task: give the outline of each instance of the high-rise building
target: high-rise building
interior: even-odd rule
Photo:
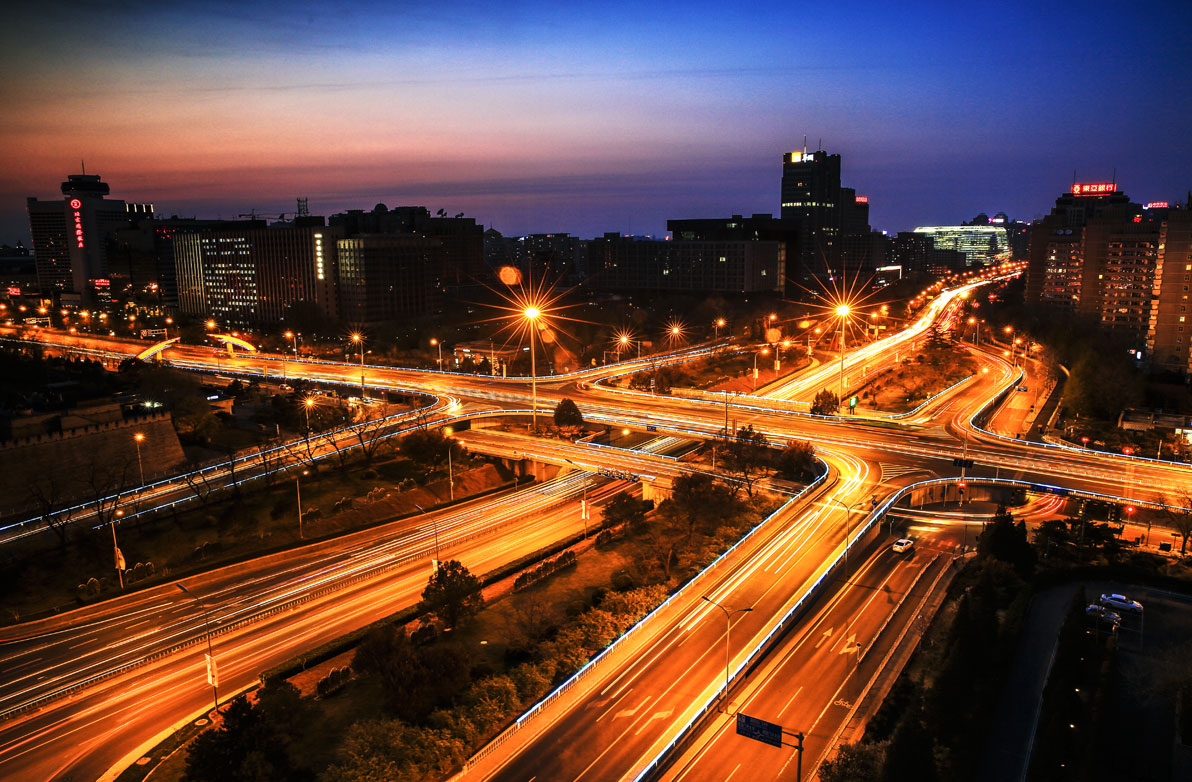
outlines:
[[[1153,308],[1150,312],[1146,340],[1147,353],[1154,365],[1162,369],[1186,375],[1192,373],[1192,324],[1189,297],[1192,293],[1192,201],[1191,200],[1183,209],[1163,207],[1152,293]]]
[[[1099,312],[1098,275],[1103,273],[1096,265],[1086,264],[1083,240],[1085,227],[1097,215],[1106,215],[1113,219],[1128,219],[1141,214],[1141,206],[1134,204],[1111,183],[1079,183],[1073,185],[1070,191],[1060,196],[1050,214],[1035,222],[1031,227],[1026,289],[1027,302],[1042,302],[1057,307],[1092,315]]]
[[[221,324],[240,327],[282,325],[295,304],[312,307],[329,319],[337,318],[337,240],[342,237],[342,229],[323,226],[320,217],[298,218],[292,226],[261,228],[258,224],[242,229],[220,229],[174,235],[173,239],[180,311],[184,314],[215,318]]]
[[[62,200],[40,200],[31,196],[27,201],[39,286],[43,295],[63,297],[76,302],[93,302],[99,290],[110,291],[108,260],[108,244],[111,231],[129,225],[131,221],[152,214],[153,205],[127,204],[122,200],[106,198],[111,189],[98,175],[72,174],[61,185]]]
[[[883,262],[876,248],[884,248],[884,241],[870,236],[868,197],[857,195],[855,189],[841,186],[841,156],[821,150],[809,153],[805,149],[801,152],[792,152],[784,154],[781,184],[781,220],[796,222],[800,226],[798,267],[792,259],[788,259],[788,274],[799,279],[845,272],[860,273],[871,271]],[[847,243],[844,237],[853,237],[853,241]]]

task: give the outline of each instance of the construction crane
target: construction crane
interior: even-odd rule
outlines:
[[[284,221],[287,215],[294,217],[303,217],[309,215],[308,204],[308,199],[304,197],[297,199],[297,212],[283,212],[278,214],[278,221]],[[249,213],[244,213],[237,215],[240,218],[248,218],[252,220],[263,219],[267,219],[267,213],[258,214],[254,207]],[[274,214],[269,211],[268,215]]]

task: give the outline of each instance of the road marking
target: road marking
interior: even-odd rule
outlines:
[[[636,708],[621,710],[615,714],[614,719],[630,716],[633,716],[645,706],[653,698],[651,696],[642,701]]]
[[[740,762],[725,778],[725,782],[729,781],[741,767]]]
[[[840,649],[838,654],[847,654],[855,651],[856,641],[856,637],[855,633],[850,635]]]
[[[661,711],[655,713],[640,726],[637,731],[635,731],[634,735],[640,734],[652,721],[660,719],[665,719],[673,714],[673,709],[671,710]]]
[[[778,713],[780,715],[784,713],[791,705],[801,692],[803,688],[801,685],[792,696],[780,710]]]
[[[832,636],[835,629],[831,627],[824,631],[820,640],[816,643],[814,648],[817,649],[826,641]]]

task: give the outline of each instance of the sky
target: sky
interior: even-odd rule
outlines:
[[[13,0],[0,13],[0,242],[29,241],[25,197],[57,198],[59,184],[82,165],[111,185],[113,198],[154,203],[159,214],[207,217],[293,212],[297,196],[307,197],[313,215],[384,204],[424,206],[467,215],[510,236],[538,232],[663,234],[667,219],[778,212],[781,155],[808,143],[842,155],[843,182],[869,198],[873,228],[892,232],[1004,211],[1017,220],[1041,216],[1073,181],[1115,181],[1136,201],[1183,200],[1192,183],[1192,82],[1186,63],[1192,35],[1186,2],[802,3],[518,2],[184,2]]]

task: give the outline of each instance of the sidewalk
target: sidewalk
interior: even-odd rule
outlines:
[[[1004,681],[986,742],[984,758],[980,765],[981,774],[975,782],[1016,782],[1023,779],[1027,771],[1044,688],[1055,652],[1059,630],[1078,584],[1067,584],[1042,591],[1034,597],[1022,629],[1010,668]]]

